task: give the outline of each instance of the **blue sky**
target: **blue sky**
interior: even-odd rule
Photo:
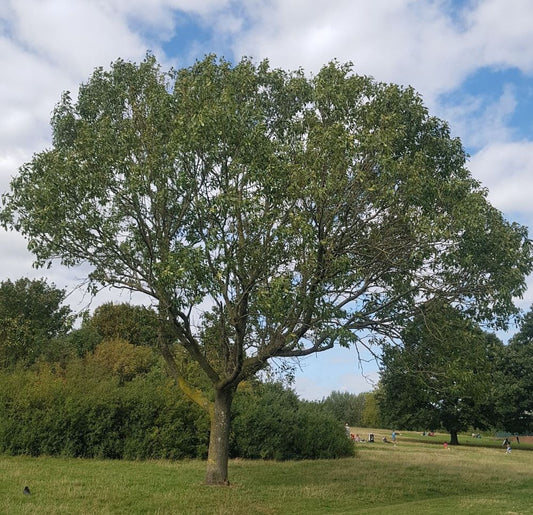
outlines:
[[[165,67],[184,67],[208,53],[215,53],[235,62],[245,55],[257,60],[268,58],[273,66],[291,69],[302,67],[307,73],[313,73],[330,60],[351,61],[357,73],[372,75],[376,80],[413,86],[422,96],[431,113],[447,120],[470,154],[469,169],[489,190],[489,200],[509,218],[533,228],[533,7],[531,0],[84,0],[0,0],[0,18],[0,191],[5,191],[15,171],[37,151],[50,146],[49,117],[63,90],[76,91],[79,84],[88,78],[96,66],[105,66],[119,57],[139,62],[150,49]],[[320,399],[333,390],[358,392],[370,390],[376,377],[376,365],[366,363],[364,379],[355,351],[338,350],[303,360],[294,387],[303,398]],[[89,302],[76,287],[83,275],[83,270],[68,270],[58,267],[45,271],[34,270],[23,239],[16,234],[0,231],[0,279],[43,276],[71,293],[69,301],[73,310],[82,310]],[[130,300],[107,290],[91,303],[93,307],[107,300]],[[533,280],[524,298],[516,301],[526,310],[533,303]]]

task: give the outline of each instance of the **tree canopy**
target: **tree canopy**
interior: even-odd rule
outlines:
[[[494,422],[493,411],[487,409],[491,399],[491,387],[494,370],[491,361],[493,335],[488,335],[462,316],[456,309],[439,303],[431,302],[422,308],[420,313],[403,331],[401,345],[389,344],[384,347],[380,377],[379,402],[381,415],[388,424],[403,429],[425,430],[443,427],[451,434],[451,444],[458,444],[457,433],[471,427],[484,428]]]
[[[519,330],[510,340],[508,345],[500,349],[496,359],[499,374],[495,377],[494,390],[496,411],[500,417],[500,427],[508,431],[519,433],[531,433],[533,429],[533,306],[524,317]]]
[[[91,315],[84,320],[83,327],[94,329],[102,339],[122,339],[133,345],[140,346],[156,346],[158,329],[158,323],[157,314],[154,310],[141,306],[124,303],[117,304],[111,303],[106,303],[97,307]]]
[[[270,358],[299,357],[361,342],[362,332],[394,337],[419,304],[435,298],[458,303],[464,312],[478,320],[491,320],[502,327],[516,310],[512,298],[524,293],[524,276],[531,271],[531,253],[526,228],[507,221],[487,200],[486,192],[465,168],[465,153],[459,140],[451,137],[446,123],[430,115],[413,89],[382,83],[354,74],[350,65],[331,62],[310,78],[300,70],[289,72],[245,59],[234,65],[211,55],[187,68],[164,72],[150,54],[139,64],[117,60],[107,71],[99,67],[80,89],[76,100],[65,92],[52,117],[53,145],[22,166],[4,197],[1,219],[3,226],[21,231],[41,266],[58,258],[65,265],[90,264],[92,285],[109,285],[145,293],[157,306],[160,322],[159,347],[183,390],[210,412],[212,421],[207,483],[226,483],[230,404],[237,385],[266,366]],[[198,364],[214,390],[213,401],[185,381],[173,354],[173,343],[181,345]]]
[[[27,278],[21,278],[13,282],[9,279],[0,283],[0,368],[9,367],[18,364],[28,365],[34,362],[43,352],[52,339],[64,335],[71,327],[73,320],[70,308],[63,304],[65,297],[65,292],[48,283],[43,279],[31,280]]]

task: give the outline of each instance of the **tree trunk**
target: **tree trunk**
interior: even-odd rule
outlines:
[[[451,430],[450,433],[450,445],[459,445],[458,436],[458,432],[455,430]]]
[[[228,461],[229,445],[230,423],[230,412],[234,394],[234,390],[230,388],[222,390],[215,390],[215,397],[214,408],[211,418],[211,426],[208,455],[206,476],[205,481],[207,485],[229,485],[228,474]]]

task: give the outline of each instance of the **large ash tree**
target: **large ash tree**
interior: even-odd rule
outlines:
[[[67,266],[90,263],[92,285],[109,285],[145,293],[158,308],[160,324],[159,346],[170,370],[185,393],[210,412],[211,428],[206,483],[227,484],[230,407],[238,384],[268,366],[269,359],[302,357],[338,346],[359,345],[361,333],[393,337],[418,304],[436,298],[460,304],[466,315],[503,324],[515,311],[512,298],[525,290],[524,276],[531,270],[531,256],[525,228],[508,222],[487,202],[486,193],[465,169],[465,152],[443,121],[429,115],[419,96],[411,89],[381,83],[352,73],[350,66],[330,62],[315,76],[269,68],[268,61],[255,64],[246,58],[234,65],[210,56],[188,68],[164,73],[151,55],[138,65],[118,60],[108,70],[97,69],[74,100],[65,92],[52,117],[53,145],[22,166],[3,199],[2,224],[23,233],[40,266],[57,259]],[[211,386],[211,395],[185,379],[175,355],[180,345]]]

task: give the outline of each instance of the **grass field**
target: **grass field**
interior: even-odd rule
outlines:
[[[356,457],[347,459],[291,462],[272,462],[235,460],[230,463],[231,487],[209,487],[202,484],[206,463],[198,461],[171,462],[167,461],[132,462],[64,459],[58,458],[0,457],[0,514],[7,514],[248,514],[368,514],[533,514],[533,452],[515,447],[508,456],[497,441],[494,447],[464,446],[446,449],[441,445],[432,445],[415,434],[401,434],[397,446],[378,441],[374,444],[357,444]],[[30,497],[22,494],[25,485],[31,489]],[[437,435],[434,441],[447,439],[445,435]],[[368,428],[359,432],[367,436]],[[376,435],[386,432],[375,430]]]

